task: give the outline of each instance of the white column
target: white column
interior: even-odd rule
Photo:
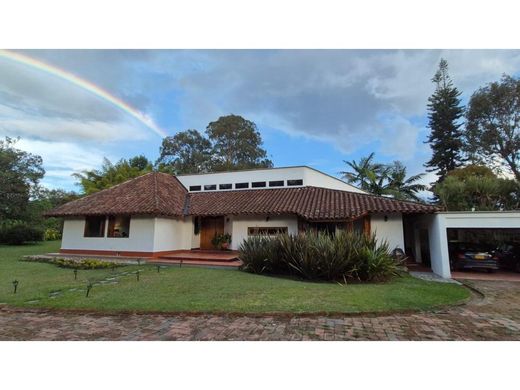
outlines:
[[[436,214],[433,218],[428,230],[431,261],[432,269],[434,273],[444,278],[451,278],[451,273],[450,269],[448,245],[446,226],[444,215]]]

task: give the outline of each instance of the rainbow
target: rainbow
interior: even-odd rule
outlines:
[[[161,137],[167,137],[166,132],[156,125],[151,118],[132,107],[124,101],[105,90],[87,80],[81,78],[69,72],[22,54],[8,50],[0,49],[0,58],[4,58],[30,67],[42,71],[60,78],[67,81],[76,86],[83,89],[104,100],[132,116]]]

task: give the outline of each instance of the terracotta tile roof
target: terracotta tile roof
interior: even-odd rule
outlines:
[[[187,191],[176,177],[168,174],[153,172],[125,182],[113,187],[65,204],[46,213],[46,216],[62,217],[67,216],[126,214],[177,216],[183,216],[184,212]]]
[[[409,213],[429,213],[440,210],[436,207],[415,202],[401,201],[384,197],[316,187],[309,187],[189,193],[176,177],[161,173],[150,173],[102,191],[68,203],[50,211],[45,215],[58,217],[71,216],[121,214],[175,216],[179,217],[188,215],[201,216],[224,215],[295,214],[309,220],[342,220],[361,216],[370,213],[390,213],[394,212]]]
[[[402,201],[384,197],[316,187],[302,187],[296,188],[230,191],[189,193],[188,214],[198,216],[234,214],[296,214],[309,220],[339,220],[357,217],[370,213],[390,213],[394,212],[407,213],[429,213],[440,210],[437,207],[416,202]]]

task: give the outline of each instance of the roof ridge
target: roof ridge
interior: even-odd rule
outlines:
[[[66,203],[64,204],[71,204],[79,201],[102,193],[107,191],[112,190],[122,185],[135,180],[140,179],[150,174],[154,173],[156,172],[152,171],[146,173],[124,181],[124,182],[119,183],[112,186],[83,196],[79,198]],[[62,206],[59,206],[55,208],[58,208]]]
[[[345,190],[333,189],[322,187],[312,186],[308,186],[306,187],[321,190],[326,190],[347,193],[349,193],[362,196],[379,198],[380,199],[386,199],[394,201],[409,203],[414,204],[430,206],[435,207],[440,207],[435,205],[424,202],[409,200],[405,200],[387,197],[386,196],[368,193],[362,193],[351,191]]]

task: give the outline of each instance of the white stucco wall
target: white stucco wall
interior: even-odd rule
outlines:
[[[186,249],[186,250],[191,249],[192,245],[193,226],[192,224],[191,217],[187,217],[189,218],[183,219],[155,218],[154,248],[154,252],[177,250]]]
[[[118,251],[133,251],[152,252],[154,249],[154,241],[155,219],[148,217],[132,217],[130,221],[130,232],[129,237],[125,238],[89,237],[84,237],[85,218],[71,219],[65,219],[64,225],[61,249],[97,250]]]
[[[294,180],[303,179],[303,186],[312,186],[356,192],[363,192],[355,187],[333,177],[309,167],[301,166],[295,167],[250,170],[204,174],[188,175],[182,175],[176,176],[179,180],[188,190],[190,186],[201,185],[204,192],[203,185],[217,185],[217,191],[219,184],[233,184],[233,191],[235,183],[263,181],[269,182],[270,181],[284,180],[284,187],[287,180]],[[267,187],[258,189],[269,189]]]
[[[131,217],[130,222],[130,232],[129,237],[125,238],[91,237],[84,237],[85,218],[65,219],[61,249],[88,250],[124,251],[139,252],[156,252],[183,249],[191,249],[192,245],[193,225],[190,217],[185,219],[154,218],[146,217]]]
[[[389,249],[392,250],[398,247],[404,250],[404,238],[402,214],[399,213],[395,214],[376,214],[371,216],[371,231],[375,233],[378,240],[386,240],[389,245]],[[387,222],[383,219],[387,216]]]
[[[328,175],[313,169],[307,168],[303,171],[304,175],[304,184],[308,186],[312,186],[346,191],[360,193],[367,193],[341,180]]]
[[[241,217],[234,216],[236,217],[229,217],[230,223],[226,222],[225,229],[227,232],[231,231],[232,237],[231,249],[238,249],[243,240],[248,237],[248,227],[287,227],[289,234],[298,234],[298,225],[296,216],[269,216],[269,221],[265,221],[267,216]]]

